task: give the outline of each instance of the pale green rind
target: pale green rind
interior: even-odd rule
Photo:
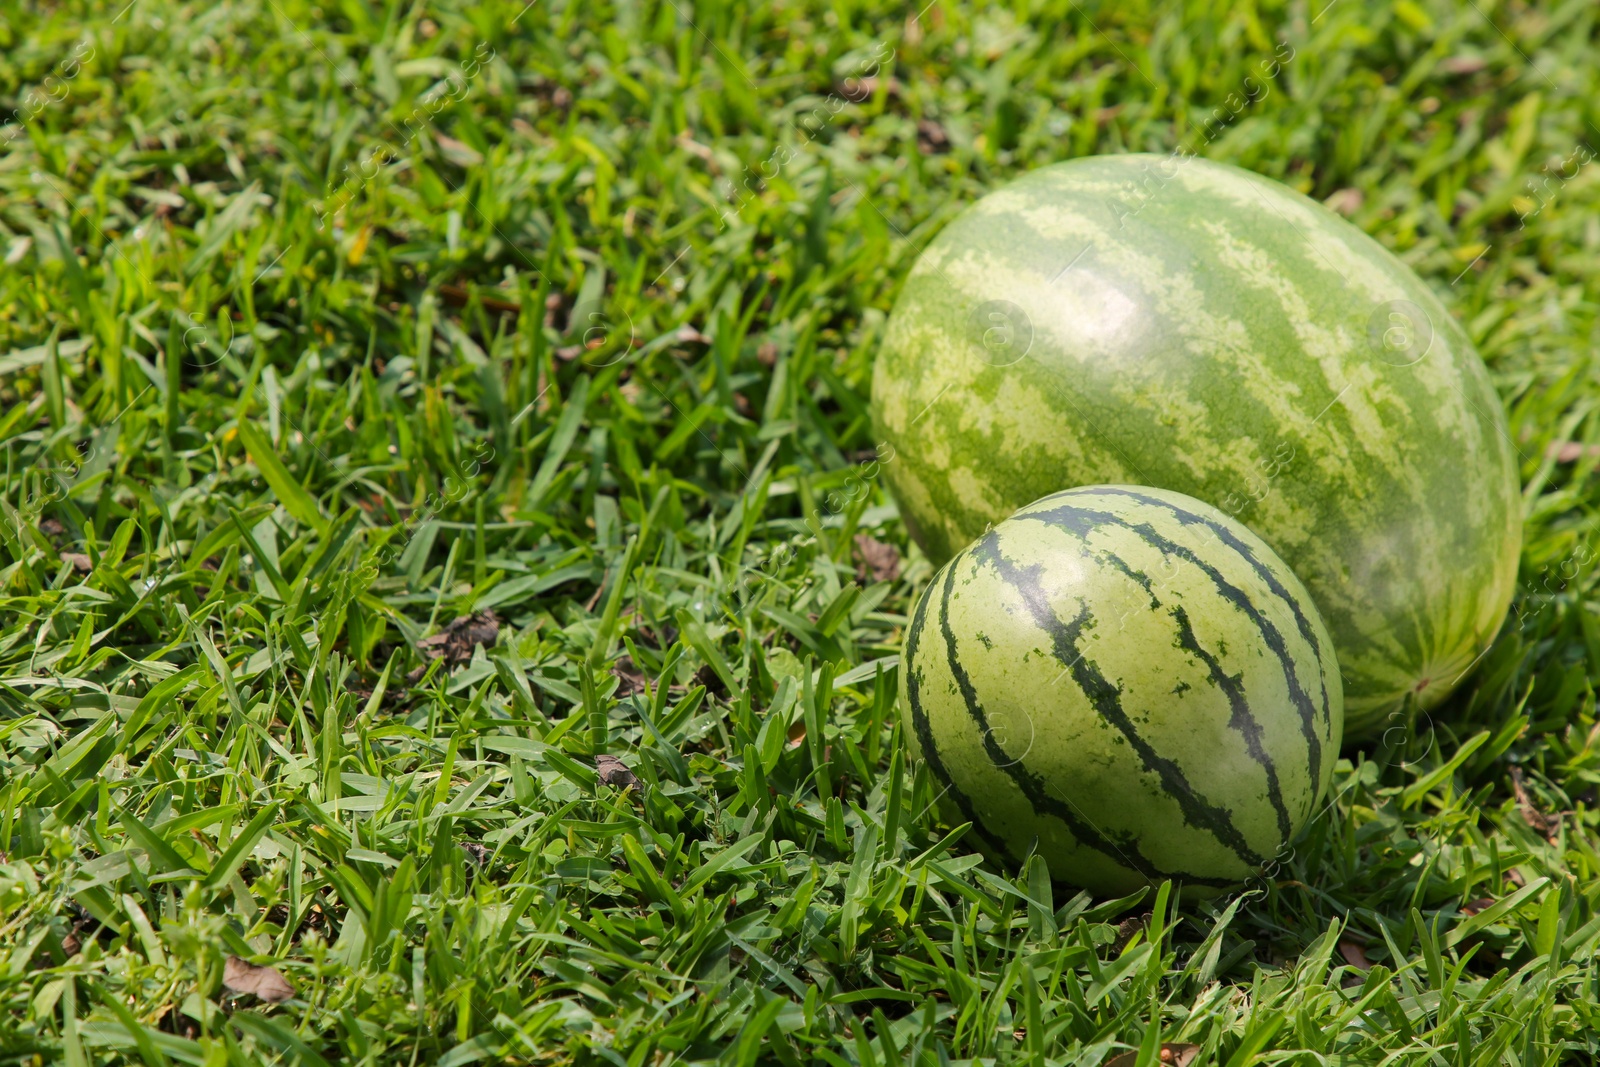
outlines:
[[[1410,700],[1424,709],[1444,699],[1494,637],[1510,601],[1520,540],[1520,497],[1501,406],[1467,337],[1426,286],[1375,241],[1303,196],[1248,172],[1195,159],[1124,155],[1080,160],[1036,171],[985,198],[949,226],[919,259],[896,305],[874,373],[873,410],[879,433],[896,451],[886,473],[914,536],[939,562],[1029,500],[1077,484],[1124,482],[1169,487],[1222,507],[1262,535],[1303,578],[1334,635],[1344,679],[1351,736],[1369,735]],[[1391,301],[1406,301],[1423,312],[1433,331],[1427,351],[1408,367],[1369,345],[1368,324]],[[1009,347],[982,345],[968,315],[996,299],[1021,308],[1032,337],[1024,356],[1018,330]]]
[[[987,849],[1014,863],[1035,846],[1058,878],[1104,893],[1125,892],[1159,877],[1176,876],[1201,889],[1237,882],[1280,850],[1316,811],[1331,775],[1342,728],[1341,692],[1331,641],[1304,588],[1264,542],[1214,509],[1178,494],[1132,487],[1093,487],[1054,495],[1024,509],[947,564],[919,601],[908,637],[902,700],[913,758],[928,761],[950,818],[974,822]],[[1074,647],[1083,659],[1066,658],[1037,613],[1043,601],[1053,622],[1088,619]],[[1078,668],[1104,679],[1135,737],[1090,697]],[[1187,815],[1188,811],[1223,812],[1251,857]],[[1251,752],[1224,686],[1235,686],[1260,745]],[[1144,742],[1187,787],[1178,791],[1134,749]],[[1294,685],[1313,698],[1305,722],[1290,695]],[[1047,803],[1036,803],[1021,782],[1026,776],[1043,785]],[[1179,610],[1201,654],[1181,646]],[[1077,836],[1069,819],[1099,835],[1098,847]],[[1065,819],[1044,809],[1049,803],[1064,805]]]

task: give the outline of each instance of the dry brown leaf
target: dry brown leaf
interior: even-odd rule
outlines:
[[[924,118],[917,123],[917,142],[919,151],[925,154],[941,154],[949,151],[950,147],[949,137],[944,127],[934,120]]]
[[[1338,949],[1340,954],[1348,964],[1362,971],[1370,970],[1373,964],[1367,957],[1361,944],[1353,940],[1343,939],[1339,942]]]
[[[81,573],[89,573],[93,568],[92,560],[87,554],[68,552],[60,555],[62,560],[71,564],[75,570]]]
[[[483,155],[465,143],[434,131],[433,136],[445,158],[451,162],[464,168],[478,165],[483,162]]]
[[[1570,441],[1557,441],[1550,444],[1546,451],[1546,457],[1561,463],[1573,462],[1586,457],[1592,458],[1600,456],[1600,445],[1587,445],[1580,442]]]
[[[1524,785],[1521,768],[1513,765],[1510,770],[1512,785],[1519,811],[1524,821],[1536,832],[1553,842],[1558,835],[1561,824],[1561,814],[1548,815],[1541,811]]]
[[[544,326],[548,328],[554,328],[556,324],[556,316],[563,306],[564,302],[564,295],[554,291],[546,297],[545,306]]]
[[[224,986],[233,992],[254,995],[263,1000],[274,1003],[285,1001],[296,995],[294,987],[275,967],[255,965],[237,956],[231,955],[226,960],[223,979]]]
[[[479,293],[478,301],[485,310],[512,315],[520,313],[521,305],[516,302]],[[448,303],[459,307],[467,305],[471,300],[473,293],[464,286],[450,283],[445,283],[439,287],[439,293]]]
[[[1461,910],[1462,914],[1469,916],[1478,914],[1497,903],[1494,897],[1484,897],[1472,900],[1462,905]]]
[[[595,768],[602,783],[620,789],[632,788],[642,792],[642,784],[629,768],[618,759],[608,755],[597,755],[595,759]]]
[[[479,644],[492,648],[497,638],[500,626],[499,617],[491,610],[458,617],[439,633],[418,642],[418,649],[429,659],[444,657],[449,666],[457,666],[470,661],[475,646]]]
[[[799,747],[805,742],[807,734],[806,724],[803,718],[797,720],[788,728],[787,733],[786,747],[791,749]]]
[[[1476,73],[1486,68],[1488,64],[1484,58],[1477,56],[1454,56],[1445,59],[1439,63],[1438,68],[1442,73],[1458,75]]]
[[[902,33],[902,42],[909,48],[915,48],[921,43],[923,35],[918,14],[913,13],[906,19]]]
[[[864,579],[869,572],[874,582],[894,581],[900,574],[900,555],[894,546],[877,540],[866,534],[857,534],[854,539],[856,557],[861,565],[858,569],[858,574]]]
[[[873,96],[881,83],[885,85],[887,95],[897,97],[903,95],[904,86],[898,79],[891,77],[884,84],[877,75],[858,78],[847,78],[835,84],[835,93],[857,104]]]
[[[1118,924],[1116,936],[1112,947],[1112,951],[1120,951],[1127,946],[1136,935],[1147,929],[1152,916],[1151,912],[1147,911],[1138,916],[1130,917]]]
[[[1359,188],[1348,187],[1339,190],[1330,195],[1325,201],[1326,206],[1345,217],[1349,217],[1359,210],[1364,202],[1364,194]]]
[[[685,128],[676,139],[676,143],[686,151],[696,156],[709,164],[715,164],[715,158],[711,148],[694,140]]]
[[[611,673],[619,679],[619,685],[614,695],[620,700],[647,691],[647,677],[638,670],[630,657],[624,657],[611,668]]]
[[[1157,1061],[1166,1067],[1189,1067],[1200,1053],[1200,1046],[1193,1043],[1161,1043]],[[1138,1049],[1118,1055],[1105,1062],[1104,1067],[1133,1067],[1137,1062],[1139,1054]]]

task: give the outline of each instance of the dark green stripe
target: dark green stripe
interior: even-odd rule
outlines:
[[[1301,611],[1296,598],[1282,585],[1273,569],[1257,557],[1250,545],[1241,540],[1225,526],[1203,515],[1180,507],[1172,502],[1130,489],[1114,486],[1099,486],[1091,491],[1096,495],[1124,496],[1148,505],[1160,507],[1172,513],[1183,525],[1201,525],[1211,530],[1226,544],[1249,563],[1259,576],[1267,583],[1274,593],[1287,602],[1294,612],[1298,630],[1303,637],[1321,657],[1320,644],[1308,617]]]
[[[920,673],[915,664],[925,623],[927,603],[932,598],[938,575],[919,599],[906,640],[906,671],[907,697],[912,715],[913,727],[925,760],[936,779],[941,782],[967,822],[971,823],[974,831],[992,853],[1007,860],[1015,859],[1003,840],[993,837],[973,807],[970,800],[955,783],[940,757],[938,745],[920,698]],[[954,567],[954,560],[947,569]]]
[[[1066,527],[1086,536],[1096,525],[1114,525],[1136,533],[1161,551],[1194,564],[1211,579],[1221,596],[1247,615],[1261,632],[1264,641],[1279,659],[1292,701],[1299,713],[1302,734],[1308,746],[1312,796],[1319,794],[1322,745],[1316,731],[1317,712],[1314,702],[1299,681],[1297,666],[1276,626],[1263,616],[1244,591],[1230,583],[1216,569],[1189,550],[1164,536],[1148,523],[1133,523],[1123,516],[1073,505],[1060,505],[1047,511],[1030,512],[1013,517]],[[1216,528],[1215,524],[1154,498],[1123,490],[1098,487],[1093,492],[1129,496],[1144,502],[1161,505],[1179,515],[1190,515],[1194,521]],[[1273,578],[1270,583],[1274,592],[1300,617],[1300,611],[1294,597]],[[1331,726],[1325,680],[1322,686],[1322,719]],[[1263,573],[1260,562],[1242,552],[1241,556]],[[1318,675],[1321,680],[1320,648],[1312,641],[1319,663]],[[1249,548],[1234,540],[1246,553]]]
[[[1274,593],[1289,606],[1295,617],[1297,629],[1301,636],[1312,648],[1320,663],[1322,656],[1322,649],[1310,620],[1302,610],[1298,599],[1279,580],[1273,568],[1258,558],[1251,547],[1225,526],[1205,516],[1180,507],[1168,501],[1134,490],[1118,487],[1097,487],[1094,492],[1128,497],[1142,503],[1167,509],[1185,525],[1200,525],[1210,530],[1247,562]],[[1321,683],[1324,724],[1331,728],[1331,713],[1325,680],[1319,668],[1319,679]]]
[[[1019,566],[1000,553],[998,535],[991,531],[968,550],[976,560],[993,564],[999,576],[1016,590],[1032,614],[1035,623],[1050,635],[1055,654],[1102,717],[1118,729],[1140,757],[1145,768],[1158,776],[1166,793],[1177,803],[1187,824],[1209,833],[1252,868],[1266,862],[1251,846],[1231,820],[1231,812],[1202,798],[1173,760],[1163,756],[1141,736],[1120,703],[1120,687],[1113,685],[1077,647],[1082,630],[1093,621],[1086,606],[1072,622],[1062,624],[1042,590],[1043,565]]]
[[[1212,681],[1227,697],[1231,711],[1229,727],[1242,735],[1251,756],[1263,769],[1267,777],[1269,798],[1275,810],[1279,831],[1285,841],[1293,831],[1274,763],[1264,750],[1261,727],[1249,708],[1239,676],[1228,675],[1214,656],[1200,645],[1184,608],[1175,604],[1169,611],[1178,628],[1177,645],[1200,659],[1205,665]],[[1151,610],[1159,611],[1163,606],[1148,576],[1135,570],[1115,552],[1105,551],[1101,557],[1126,576],[1140,585],[1150,599]]]
[[[1250,712],[1239,676],[1226,674],[1214,656],[1200,645],[1182,606],[1174,606],[1170,613],[1179,626],[1178,645],[1204,661],[1212,678],[1228,698],[1231,711],[1229,726],[1243,735],[1250,755],[1264,770],[1267,778],[1269,798],[1275,811],[1280,835],[1287,842],[1292,835],[1292,823],[1285,803],[1275,765],[1264,749],[1260,725]]]

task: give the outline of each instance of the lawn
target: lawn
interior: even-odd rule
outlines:
[[[1600,462],[1600,10],[1589,0],[1536,4],[1466,0],[876,5],[716,0],[116,3],[17,1],[0,25],[0,1064],[929,1063],[972,1060],[1064,1064],[1203,1064],[1583,1064],[1600,1057],[1600,720],[1595,528]],[[1032,166],[1094,153],[1180,149],[1269,174],[1345,215],[1417,269],[1475,339],[1506,404],[1527,491],[1520,592],[1495,646],[1445,707],[1342,757],[1327,807],[1285,861],[1210,903],[1180,902],[1166,885],[1109,901],[979,858],[962,829],[939,823],[927,771],[901,757],[895,667],[910,604],[932,575],[882,484],[886,455],[866,416],[871,363],[898,286],[922,247],[965,203]]]

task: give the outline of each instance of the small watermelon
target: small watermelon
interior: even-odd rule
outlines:
[[[981,200],[948,226],[920,257],[897,300],[875,367],[871,407],[880,439],[897,454],[885,471],[910,530],[936,564],[1027,502],[1072,485],[1127,482],[1170,488],[1212,503],[1262,536],[1304,581],[1335,637],[1352,737],[1372,736],[1405,709],[1434,707],[1466,675],[1502,625],[1513,590],[1520,547],[1521,503],[1514,454],[1499,399],[1467,335],[1417,275],[1367,235],[1292,189],[1236,168],[1192,158],[1133,155],[1081,159],[1033,171]]]
[[[1329,784],[1344,725],[1341,683],[1329,634],[1301,583],[1266,543],[1217,509],[1176,492],[1132,486],[1093,486],[1047,495],[993,528],[945,564],[919,598],[905,641],[901,702],[912,759],[926,762],[948,819],[972,823],[981,848],[1010,867],[1036,848],[1056,879],[1110,895],[1171,877],[1196,896],[1236,884],[1276,856],[1314,814]]]

